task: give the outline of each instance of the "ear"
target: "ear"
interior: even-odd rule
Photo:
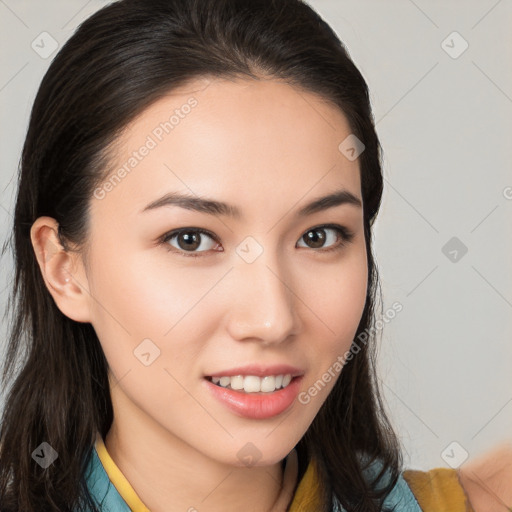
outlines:
[[[90,322],[90,296],[87,278],[80,253],[76,251],[72,251],[63,247],[58,236],[58,224],[56,220],[50,217],[43,216],[38,218],[33,224],[30,231],[31,240],[43,279],[59,310],[69,318],[78,322]]]

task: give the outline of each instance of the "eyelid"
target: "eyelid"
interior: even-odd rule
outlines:
[[[177,249],[166,243],[170,240],[184,232],[191,232],[200,233],[208,236],[218,243],[220,243],[217,237],[211,232],[205,229],[191,226],[192,227],[177,228],[166,233],[159,238],[158,243],[163,245],[167,244],[169,246],[165,248],[171,252],[175,252],[185,257],[202,257],[201,253],[208,253],[209,251],[188,252]],[[332,246],[325,249],[321,248],[317,249],[311,249],[313,252],[326,253],[342,249],[353,240],[355,233],[345,226],[331,223],[316,225],[307,229],[299,239],[300,240],[306,232],[323,229],[330,229],[337,231],[342,240]],[[224,252],[222,251],[214,251],[217,252]]]
[[[159,240],[159,244],[166,244],[170,239],[174,238],[182,233],[187,232],[191,232],[200,233],[208,236],[218,243],[220,242],[215,235],[209,231],[202,228],[194,227],[185,227],[172,230],[164,234]],[[202,252],[207,252],[209,251],[188,252],[177,249],[169,245],[167,248],[170,252],[176,252],[187,257],[199,257]]]

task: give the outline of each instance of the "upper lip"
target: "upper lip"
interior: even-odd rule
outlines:
[[[296,367],[286,364],[279,364],[266,366],[261,364],[251,364],[244,366],[236,367],[212,373],[207,375],[209,377],[235,376],[240,375],[245,375],[243,376],[252,375],[262,377],[273,375],[282,375],[291,374],[292,377],[300,376],[304,374],[304,371]]]

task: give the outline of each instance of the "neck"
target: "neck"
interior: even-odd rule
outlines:
[[[205,510],[212,512],[233,512],[250,508],[254,510],[273,512],[285,512],[291,500],[296,483],[298,470],[297,455],[294,449],[287,458],[284,473],[281,462],[266,466],[241,467],[223,463],[209,457],[157,425],[148,422],[148,418],[140,411],[129,410],[130,405],[123,403],[122,407],[117,408],[114,421],[104,441],[109,455],[129,482],[141,500],[151,512],[194,512]]]

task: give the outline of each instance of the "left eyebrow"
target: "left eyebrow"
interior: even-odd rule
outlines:
[[[193,196],[176,192],[170,192],[147,205],[140,213],[166,206],[177,206],[185,209],[204,213],[216,216],[228,216],[239,220],[243,218],[241,211],[238,207],[216,200],[209,198]],[[344,204],[351,205],[358,208],[362,208],[362,201],[356,196],[347,190],[342,189],[325,196],[316,199],[301,208],[296,215],[300,218]]]

